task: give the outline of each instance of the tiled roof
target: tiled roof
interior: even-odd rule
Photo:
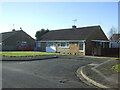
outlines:
[[[23,30],[15,30],[17,31],[12,31],[8,32],[0,33],[0,37],[2,38],[2,42],[3,41],[18,33],[23,32],[25,33]],[[26,34],[33,39],[31,36],[26,33]]]
[[[2,41],[3,41],[15,34],[21,32],[23,30],[16,30],[18,31],[13,31],[1,33],[0,34],[2,37]]]
[[[101,27],[99,26],[90,26],[86,27],[74,28],[67,29],[53,30],[50,31],[42,36],[40,40],[42,41],[53,40],[87,40],[89,37],[91,35],[98,30],[100,30],[101,29],[102,31]]]
[[[115,41],[116,41],[120,40],[120,34],[113,34],[110,39],[110,40]]]

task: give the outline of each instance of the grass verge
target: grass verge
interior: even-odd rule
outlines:
[[[113,60],[120,60],[120,58],[110,58]]]
[[[35,56],[48,55],[64,55],[66,54],[54,53],[41,52],[27,51],[15,51],[11,52],[13,51],[8,52],[4,51],[5,52],[0,52],[0,55],[4,56],[15,57],[28,56]]]
[[[120,64],[118,64],[114,66],[114,69],[118,72],[120,72]]]

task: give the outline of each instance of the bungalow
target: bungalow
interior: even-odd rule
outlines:
[[[30,47],[34,47],[35,45],[35,40],[25,32],[22,30],[14,30],[16,29],[13,30],[9,32],[0,33],[0,37],[2,37],[2,40],[0,42],[0,46],[3,48],[0,48],[4,51],[14,50],[18,50],[18,47],[23,46]]]
[[[92,53],[93,48],[95,48],[96,47],[98,43],[96,42],[103,41],[108,41],[108,39],[102,30],[103,29],[99,26],[94,26],[82,27],[78,28],[74,25],[75,26],[71,26],[73,27],[68,29],[52,30],[45,34],[41,37],[40,41],[36,41],[37,49],[37,50],[47,52],[53,52],[69,54],[80,55],[92,55],[93,51]],[[104,47],[106,44],[107,43],[104,43]]]
[[[112,48],[120,48],[120,34],[113,34],[110,39],[110,42],[109,47]]]

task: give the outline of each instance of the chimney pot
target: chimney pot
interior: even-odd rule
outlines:
[[[76,26],[74,25],[71,27],[74,29],[76,29]]]
[[[15,31],[15,29],[12,29],[12,31]]]

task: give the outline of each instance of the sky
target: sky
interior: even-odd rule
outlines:
[[[35,35],[36,31],[43,29],[41,28],[52,30],[60,29],[71,28],[74,24],[73,19],[77,19],[76,23],[75,24],[78,27],[82,27],[91,26],[100,25],[107,36],[109,32],[112,27],[114,27],[118,29],[118,2],[0,2],[0,25],[0,33],[3,32],[12,31],[13,27],[14,28],[19,31],[21,26],[23,30],[34,38],[35,38]],[[13,25],[14,23],[14,27]]]

